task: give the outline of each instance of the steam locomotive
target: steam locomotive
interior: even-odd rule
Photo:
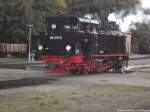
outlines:
[[[66,73],[79,74],[96,73],[107,72],[111,70],[111,69],[115,71],[115,72],[122,71],[123,66],[128,66],[128,63],[130,51],[131,37],[130,33],[124,33],[120,32],[118,26],[113,22],[102,22],[101,20],[85,17],[82,18],[74,16],[56,16],[52,17],[47,17],[46,20],[46,27],[47,31],[46,33],[42,33],[40,34],[40,38],[38,44],[38,50],[40,53],[41,60],[42,60],[48,64],[54,66],[49,69],[49,73],[55,73],[62,74]]]

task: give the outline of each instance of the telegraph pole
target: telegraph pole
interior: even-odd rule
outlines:
[[[29,32],[28,43],[28,49],[29,47],[28,52],[28,61],[30,64],[31,60],[31,41],[32,33],[32,29],[33,25],[31,24],[26,26],[29,28]]]

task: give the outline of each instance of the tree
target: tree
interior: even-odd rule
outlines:
[[[0,42],[5,41],[12,42],[16,42],[23,41],[27,39],[28,33],[27,24],[33,24],[34,26],[33,30],[33,34],[36,35],[40,32],[46,31],[45,30],[45,17],[50,16],[61,14],[70,14],[80,16],[82,16],[87,13],[97,13],[98,16],[103,19],[106,20],[108,15],[109,14],[113,11],[113,7],[116,7],[117,9],[134,5],[138,0],[127,0],[129,1],[123,0],[74,0],[0,0]]]
[[[27,40],[28,32],[27,24],[33,24],[34,26],[33,30],[33,34],[37,34],[40,32],[44,31],[45,27],[44,25],[46,16],[55,15],[59,13],[60,11],[60,9],[57,3],[57,1],[53,0],[11,0],[13,1],[7,0],[1,0],[0,3],[0,40],[1,42],[5,41],[10,42],[18,42]]]
[[[10,42],[24,40],[25,34],[25,28],[26,24],[27,12],[28,7],[26,6],[28,6],[30,2],[25,2],[25,0],[18,0],[20,1],[16,0],[11,1],[9,0],[1,0],[0,3],[0,18],[1,22],[0,27],[0,40],[2,41],[6,40],[4,41]]]
[[[59,8],[60,7],[62,11],[66,11],[67,7],[67,3],[66,0],[59,0],[57,1],[58,3]]]

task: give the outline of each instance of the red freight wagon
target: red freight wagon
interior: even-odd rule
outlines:
[[[14,44],[0,43],[0,54],[1,56],[5,56],[9,54],[15,56],[22,56],[26,55],[27,51],[27,44]]]

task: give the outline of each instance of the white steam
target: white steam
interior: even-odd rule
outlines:
[[[150,0],[139,0],[140,2],[141,7],[145,9],[150,9]]]
[[[145,13],[145,11],[149,10],[150,12],[150,0],[139,0],[139,4],[138,4],[134,7],[131,9],[126,9],[125,11],[125,9],[118,12],[119,11],[114,12],[110,14],[109,13],[108,19],[109,21],[113,21],[117,23],[120,27],[120,29],[122,32],[126,32],[132,30],[130,29],[135,29],[136,31],[136,25],[134,24],[139,23],[149,24],[150,22],[150,15],[149,13]]]

